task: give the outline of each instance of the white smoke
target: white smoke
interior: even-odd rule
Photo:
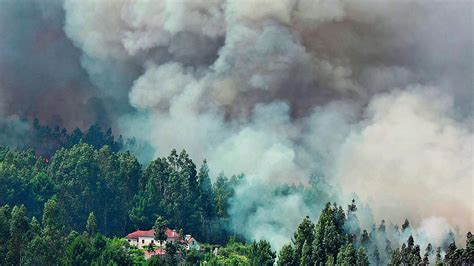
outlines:
[[[353,191],[370,203],[378,220],[387,217],[394,221],[401,221],[406,217],[417,223],[430,216],[445,217],[450,224],[460,226],[465,230],[474,226],[472,148],[473,142],[472,113],[472,15],[470,2],[380,1],[315,1],[311,0],[257,1],[79,1],[65,0],[66,15],[65,32],[83,52],[82,63],[102,90],[110,90],[107,86],[130,84],[128,99],[136,111],[121,118],[118,123],[123,134],[136,136],[154,147],[156,156],[166,155],[171,148],[186,149],[197,162],[207,157],[214,175],[222,170],[229,174],[244,172],[247,178],[237,190],[230,213],[249,238],[268,238],[279,247],[305,215],[315,216],[314,206],[307,206],[301,195],[272,196],[271,190],[284,183],[308,184],[308,177],[315,172],[340,185],[345,193],[338,200],[346,200]],[[135,78],[123,74],[128,68]],[[112,83],[103,82],[109,76]]]
[[[474,224],[473,216],[474,208],[473,187],[473,150],[474,136],[469,128],[463,122],[453,119],[450,115],[453,109],[453,102],[449,96],[436,93],[434,89],[416,86],[402,90],[396,90],[373,98],[366,111],[367,118],[360,122],[360,129],[353,131],[346,139],[338,158],[338,172],[335,177],[342,183],[354,190],[366,201],[370,202],[379,218],[385,217],[390,220],[399,219],[403,217],[419,217],[444,216],[453,225],[469,228]]]

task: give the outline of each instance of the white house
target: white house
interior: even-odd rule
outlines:
[[[198,242],[190,235],[186,235],[184,241],[185,239],[186,245],[186,249],[188,250],[192,249],[196,250],[200,250],[200,246]]]
[[[155,230],[150,230],[142,231],[144,230],[138,230],[127,235],[126,237],[130,245],[135,246],[139,248],[147,248],[150,244],[154,244],[156,246],[160,246],[159,240],[155,240]],[[167,228],[165,232],[167,238],[166,242],[169,243],[174,243],[178,240],[179,236],[179,234],[174,230]],[[165,245],[166,243],[162,243],[162,245]]]

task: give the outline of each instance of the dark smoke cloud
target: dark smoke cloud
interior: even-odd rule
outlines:
[[[12,116],[31,119],[35,117],[48,124],[65,126],[70,128],[79,127],[84,128],[95,122],[103,124],[108,124],[109,115],[102,99],[98,98],[95,87],[90,82],[88,73],[81,67],[80,62],[81,51],[73,46],[72,42],[67,38],[63,30],[64,14],[61,1],[19,1],[1,0],[0,5],[0,112],[1,117]]]

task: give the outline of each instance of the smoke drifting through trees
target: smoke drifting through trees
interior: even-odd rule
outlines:
[[[248,237],[274,236],[274,244],[281,245],[304,216],[321,206],[305,204],[302,193],[275,195],[272,189],[284,183],[309,183],[308,177],[315,173],[340,186],[345,195],[354,192],[372,207],[377,221],[384,217],[394,222],[410,217],[425,230],[441,230],[436,224],[448,227],[456,225],[465,230],[474,226],[472,146],[473,141],[472,114],[472,3],[459,1],[453,3],[420,1],[389,2],[361,1],[355,2],[298,0],[278,1],[229,1],[96,1],[34,2],[22,8],[8,1],[1,19],[8,19],[9,10],[50,10],[55,5],[59,18],[64,17],[64,32],[76,48],[66,45],[57,49],[75,60],[77,80],[88,89],[45,85],[41,92],[27,85],[24,89],[48,99],[61,99],[60,94],[73,103],[54,105],[56,111],[41,118],[51,121],[54,112],[65,123],[84,123],[96,119],[104,119],[125,136],[133,136],[152,145],[156,156],[166,154],[169,150],[186,148],[195,160],[208,159],[214,177],[221,170],[228,174],[246,173],[247,179],[237,190],[232,202],[231,215],[235,222],[248,229]],[[30,109],[10,111],[20,106],[22,98],[2,96],[13,93],[12,80],[36,81],[34,76],[2,71],[0,85],[2,116],[23,115]],[[64,70],[59,60],[48,57],[46,61],[54,70]],[[62,26],[62,19],[50,21],[48,29]],[[373,221],[369,214],[361,220],[367,228]],[[3,26],[0,31],[14,34],[16,30]],[[289,210],[295,212],[286,219],[279,216]],[[44,103],[40,98],[28,98],[33,104]],[[91,101],[102,108],[85,108]],[[62,71],[48,71],[58,77],[63,77]],[[0,68],[8,68],[8,61],[1,60]],[[45,36],[42,31],[32,28],[36,35]],[[442,219],[443,223],[427,223],[433,219]],[[15,50],[1,50],[4,56]],[[339,202],[347,201],[348,197],[340,196]]]

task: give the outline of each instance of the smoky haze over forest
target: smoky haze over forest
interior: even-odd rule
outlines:
[[[115,133],[134,138],[153,147],[153,157],[167,155],[171,149],[186,149],[196,162],[207,158],[213,177],[223,170],[228,175],[246,173],[245,182],[237,189],[230,213],[234,222],[245,228],[247,237],[267,237],[278,246],[285,242],[294,228],[315,207],[305,205],[301,195],[274,196],[271,189],[282,184],[308,184],[310,175],[323,176],[336,200],[344,203],[355,194],[371,207],[360,220],[367,226],[383,218],[396,224],[409,216],[420,231],[444,232],[457,226],[463,231],[474,228],[473,167],[473,7],[471,1],[354,1],[272,0],[149,1],[24,1],[2,0],[0,4],[0,126],[2,140],[11,145],[20,140],[15,139],[27,126],[23,119],[37,118],[46,124],[85,128],[94,123],[112,127]]]

